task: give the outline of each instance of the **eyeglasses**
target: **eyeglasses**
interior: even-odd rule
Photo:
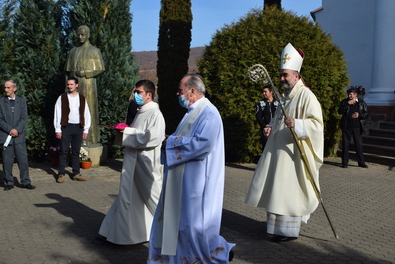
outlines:
[[[187,88],[183,89],[185,88],[178,88],[178,94],[182,95],[181,94],[185,91],[185,94],[191,91],[193,88],[189,89]]]

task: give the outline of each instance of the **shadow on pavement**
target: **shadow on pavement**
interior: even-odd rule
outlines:
[[[266,222],[261,222],[237,213],[224,209],[222,218],[221,235],[230,243],[237,243],[233,250],[235,254],[234,263],[258,263],[262,264],[287,263],[324,263],[319,261],[325,259],[329,263],[362,263],[366,264],[381,263],[390,263],[379,259],[368,256],[349,246],[345,246],[334,240],[327,240],[318,234],[314,237],[315,234],[305,234],[302,226],[301,233],[299,239],[281,243],[274,243],[270,241],[270,237],[266,233]],[[316,250],[309,244],[313,244],[317,243],[325,246],[327,251]]]
[[[253,167],[239,164],[226,164],[226,166],[231,168],[240,169],[246,170],[255,171],[255,163]]]
[[[147,247],[143,244],[132,245],[126,246],[100,242],[95,240],[98,235],[98,231],[105,216],[103,213],[98,212],[71,198],[62,196],[55,193],[45,194],[48,198],[57,201],[53,203],[43,204],[35,204],[36,207],[42,207],[52,208],[58,211],[62,215],[67,218],[71,218],[74,222],[69,225],[65,224],[60,227],[60,230],[55,230],[58,232],[63,232],[64,236],[68,236],[74,239],[76,238],[86,249],[87,254],[89,252],[96,251],[96,255],[100,255],[103,257],[99,260],[92,260],[88,262],[77,257],[73,261],[72,256],[68,256],[71,263],[112,263],[116,264],[127,263],[145,263],[148,252]],[[64,258],[64,256],[57,256],[53,255],[55,259],[60,258]]]

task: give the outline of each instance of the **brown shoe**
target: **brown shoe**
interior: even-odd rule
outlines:
[[[59,183],[63,183],[64,181],[64,175],[59,175],[56,181]]]
[[[75,181],[75,180],[80,181],[86,181],[86,179],[79,174],[78,174],[74,176],[72,180]]]

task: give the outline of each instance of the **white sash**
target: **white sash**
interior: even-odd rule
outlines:
[[[166,183],[166,193],[162,192],[162,196],[158,205],[157,208],[159,215],[157,219],[156,227],[153,244],[155,248],[161,247],[161,255],[176,255],[177,244],[179,231],[182,187],[185,165],[185,163],[178,165],[169,167],[168,170]],[[198,105],[189,114],[182,123],[181,122],[173,134],[182,137],[191,137],[192,127],[202,110],[207,105],[212,103],[206,98],[202,98]]]

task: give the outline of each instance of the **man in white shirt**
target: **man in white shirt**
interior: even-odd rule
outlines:
[[[67,80],[67,92],[59,96],[55,105],[54,124],[56,136],[60,141],[59,162],[57,183],[64,183],[65,169],[67,162],[67,156],[69,152],[70,145],[71,143],[71,148],[72,180],[83,181],[87,180],[81,176],[80,171],[79,155],[82,141],[82,139],[87,139],[89,130],[91,123],[91,117],[88,105],[85,97],[77,92],[78,84],[78,79],[73,77]]]

